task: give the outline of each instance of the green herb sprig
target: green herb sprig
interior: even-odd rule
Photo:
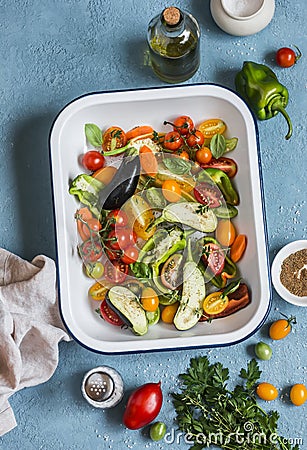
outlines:
[[[258,364],[254,358],[249,362],[246,369],[241,369],[240,376],[243,382],[235,387],[233,391],[228,389],[227,384],[229,377],[229,370],[220,363],[210,364],[207,357],[192,358],[187,372],[178,376],[182,382],[181,392],[172,394],[177,417],[177,422],[180,430],[185,432],[189,442],[195,442],[190,450],[200,450],[214,445],[226,450],[272,450],[299,450],[299,446],[292,447],[288,440],[278,435],[277,426],[279,415],[277,411],[266,412],[258,405],[255,395],[255,386],[261,375]]]

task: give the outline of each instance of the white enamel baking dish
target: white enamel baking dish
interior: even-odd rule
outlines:
[[[271,285],[268,261],[259,147],[255,121],[246,104],[231,90],[217,85],[209,84],[97,93],[86,95],[71,102],[57,116],[50,133],[50,150],[57,249],[58,283],[60,311],[65,325],[75,340],[92,351],[110,354],[133,352],[169,350],[187,348],[225,346],[240,342],[254,333],[264,321],[269,311],[271,299]],[[210,323],[200,323],[188,331],[182,332],[178,331],[172,326],[161,323],[151,327],[148,333],[142,337],[136,336],[129,330],[124,330],[104,322],[94,311],[99,305],[88,299],[88,289],[93,282],[83,274],[82,264],[77,252],[78,240],[74,215],[78,205],[77,201],[68,193],[69,183],[74,177],[84,171],[78,162],[81,154],[87,150],[84,132],[84,123],[94,123],[104,129],[115,124],[127,130],[139,124],[149,124],[159,131],[163,131],[163,120],[172,120],[182,114],[191,116],[196,124],[208,118],[219,117],[227,123],[230,137],[235,136],[239,138],[238,147],[228,156],[235,159],[239,168],[235,180],[240,196],[239,215],[234,219],[237,229],[248,236],[248,245],[243,259],[238,265],[241,275],[249,286],[252,301],[247,307],[229,317],[215,320]]]

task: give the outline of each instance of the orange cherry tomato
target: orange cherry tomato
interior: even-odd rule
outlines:
[[[80,209],[76,212],[77,224],[77,226],[78,232],[82,240],[84,241],[88,239],[88,235],[85,233],[84,232],[84,228],[83,230],[84,225],[83,221],[87,221],[93,217],[91,211],[86,207],[84,207]],[[78,220],[78,218],[79,217],[83,220]]]
[[[220,119],[208,119],[200,124],[198,128],[201,131],[205,138],[211,138],[216,134],[223,134],[226,129],[226,124]]]
[[[234,241],[236,235],[236,231],[234,226],[231,221],[232,220],[225,219],[221,219],[218,224],[215,232],[217,241],[223,246],[227,247],[231,245]]]
[[[181,151],[178,155],[179,157],[185,160],[189,160],[190,158],[188,152],[184,150],[185,151]]]
[[[278,392],[275,386],[269,383],[264,382],[262,383],[261,383],[257,386],[256,391],[257,395],[262,399],[266,401],[270,401],[275,400],[278,396]]]
[[[166,200],[167,200],[172,203],[174,202],[178,202],[180,200],[181,196],[181,189],[178,183],[174,180],[167,180],[163,182],[162,187],[162,192]]]
[[[234,241],[230,249],[230,256],[231,260],[235,263],[239,261],[242,257],[246,248],[247,242],[247,238],[244,234],[240,234],[236,236]]]
[[[179,302],[176,302],[176,303],[169,305],[165,306],[161,314],[161,318],[164,323],[168,323],[169,324],[173,323],[173,320],[178,308],[179,304]]]
[[[214,314],[218,314],[224,311],[227,307],[229,303],[229,300],[227,296],[223,297],[222,292],[223,291],[218,291],[212,293],[207,296],[206,297],[203,302],[203,309],[205,314],[213,315]]]
[[[92,235],[98,233],[101,228],[102,228],[101,224],[98,219],[94,218],[91,218],[87,220],[86,224],[83,224],[83,230],[85,237],[86,235],[88,239]]]
[[[292,316],[290,318],[282,319],[280,319],[271,324],[270,328],[269,329],[269,336],[274,340],[279,340],[284,338],[290,333],[292,328],[291,323],[296,324],[296,318]]]
[[[88,292],[91,298],[96,301],[101,301],[105,300],[106,295],[109,289],[109,288],[105,286],[99,282],[95,282],[89,289]]]
[[[101,169],[97,170],[92,176],[96,179],[103,183],[104,185],[108,185],[110,183],[117,171],[117,170],[115,167],[111,166],[106,166]]]
[[[300,406],[304,404],[306,402],[307,398],[307,390],[305,385],[303,384],[296,384],[294,385],[293,385],[290,391],[290,399],[292,403],[296,406]]]
[[[156,292],[153,288],[149,287],[147,287],[143,289],[141,299],[141,304],[145,311],[152,312],[156,311],[159,306],[159,299]]]
[[[206,164],[210,162],[212,158],[212,154],[209,148],[207,147],[203,147],[196,151],[195,155],[196,161],[200,164]]]
[[[127,141],[126,135],[124,131],[124,130],[119,127],[115,126],[113,126],[109,128],[103,133],[103,139],[102,148],[104,152],[107,152],[114,149],[123,147],[126,145]]]

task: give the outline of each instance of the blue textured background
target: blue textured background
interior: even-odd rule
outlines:
[[[52,122],[59,110],[76,97],[92,91],[135,88],[163,85],[144,64],[145,38],[148,21],[168,4],[164,1],[136,0],[46,0],[10,1],[0,0],[1,67],[0,72],[0,101],[1,105],[0,128],[1,143],[0,150],[0,246],[30,260],[40,252],[55,258],[55,247],[48,150],[48,135]],[[307,382],[307,309],[288,305],[274,293],[272,310],[265,326],[249,340],[230,348],[185,351],[119,356],[104,356],[89,352],[74,342],[60,345],[60,360],[58,368],[50,381],[35,388],[25,389],[12,397],[11,402],[19,426],[0,440],[0,447],[7,450],[24,449],[137,449],[167,449],[172,447],[165,442],[154,443],[149,440],[146,431],[128,431],[120,424],[124,401],[112,411],[99,411],[89,406],[81,397],[80,384],[83,374],[92,367],[103,364],[113,366],[122,374],[127,392],[140,384],[161,379],[165,398],[159,418],[166,421],[169,428],[173,427],[174,412],[169,394],[177,385],[177,375],[185,370],[191,357],[207,354],[213,362],[219,360],[230,368],[231,378],[236,381],[238,371],[253,355],[253,346],[260,338],[269,343],[268,326],[271,321],[280,317],[279,312],[296,315],[299,322],[287,340],[273,343],[273,359],[268,362],[260,362],[264,379],[278,386],[281,396],[271,404],[263,404],[265,409],[274,408],[280,412],[279,431],[288,437],[305,439],[302,449],[307,449],[306,405],[297,409],[288,402],[289,387],[296,382]],[[306,6],[304,0],[277,0],[275,16],[268,27],[256,35],[245,37],[233,37],[222,32],[211,19],[208,0],[177,0],[176,5],[190,11],[199,21],[201,32],[202,59],[199,71],[189,82],[215,82],[233,88],[235,74],[246,59],[268,64],[289,89],[290,95],[288,110],[294,125],[293,136],[289,142],[285,142],[286,124],[281,116],[259,124],[269,242],[270,261],[283,245],[293,240],[307,238],[306,189],[306,55]],[[274,62],[274,53],[279,47],[295,44],[303,51],[303,58],[291,69],[279,69]],[[171,448],[189,448],[182,441]]]

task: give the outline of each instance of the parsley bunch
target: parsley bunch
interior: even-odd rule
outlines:
[[[255,395],[255,386],[261,375],[258,364],[254,358],[248,364],[247,369],[241,369],[240,376],[243,382],[235,387],[233,391],[227,389],[227,382],[229,375],[229,370],[220,363],[210,364],[207,357],[192,358],[187,372],[179,375],[182,382],[181,393],[172,393],[179,428],[186,433],[186,438],[188,442],[194,443],[190,450],[199,450],[215,445],[228,450],[273,450],[299,450],[298,444],[293,448],[288,440],[278,435],[277,426],[279,415],[277,411],[266,412],[258,405]]]

